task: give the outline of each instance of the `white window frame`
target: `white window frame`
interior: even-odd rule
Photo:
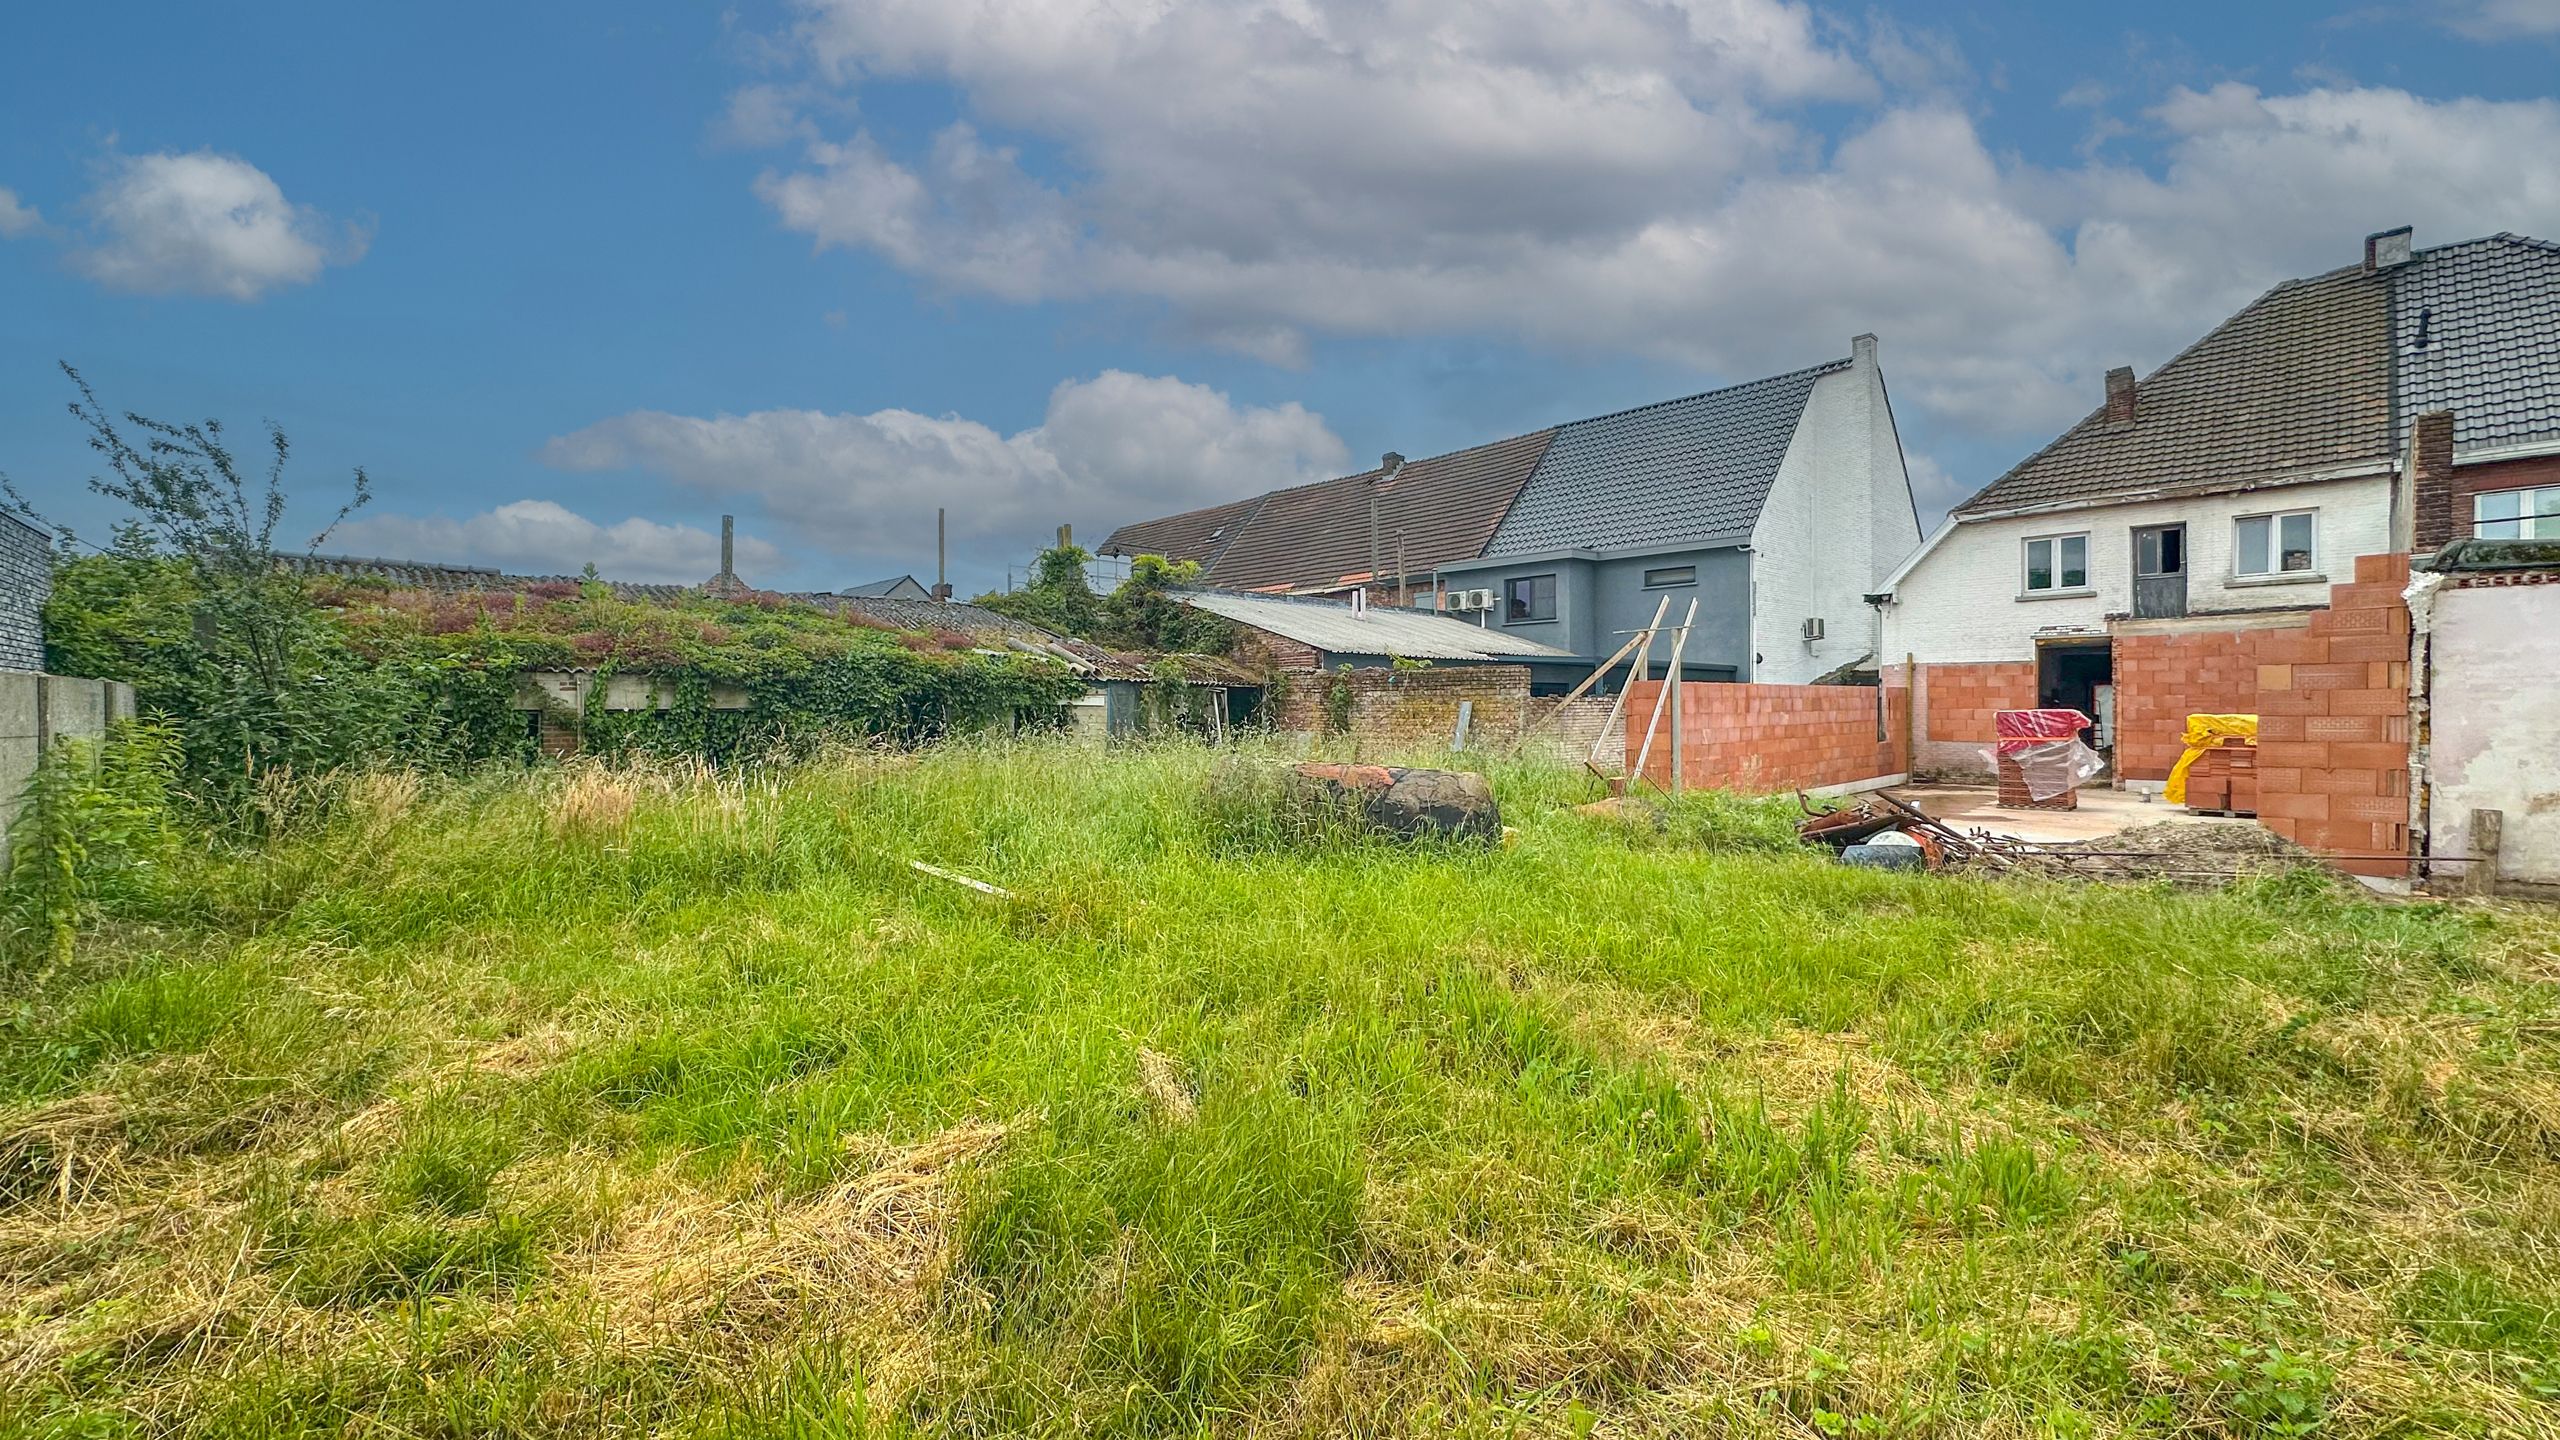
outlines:
[[[2019,595],[2029,598],[2092,594],[2094,588],[2090,581],[2091,531],[2079,530],[2026,536],[2021,538],[2019,584]],[[2062,584],[2063,570],[2060,560],[2060,542],[2076,538],[2083,544],[2082,582],[2077,585]],[[2032,564],[2029,558],[2031,547],[2043,542],[2052,546],[2049,564],[2052,583],[2043,588],[2031,585]]]
[[[2511,524],[2519,527],[2516,538],[2547,538],[2536,531],[2548,532],[2548,538],[2560,538],[2560,484],[2510,488],[2474,493],[2471,536],[2483,538],[2509,538],[2482,536],[2483,526],[2495,524]],[[2492,497],[2518,496],[2518,516],[2487,519],[2480,514],[2481,502]]]
[[[2284,510],[2236,515],[2231,520],[2230,575],[2235,582],[2272,582],[2317,580],[2323,577],[2321,525],[2317,506]],[[2309,564],[2304,570],[2283,569],[2282,521],[2295,516],[2305,517],[2310,528]],[[2241,569],[2241,548],[2238,538],[2240,526],[2254,520],[2266,521],[2268,526],[2267,571],[2250,571]]]

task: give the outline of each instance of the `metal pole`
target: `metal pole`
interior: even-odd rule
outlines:
[[[947,602],[950,593],[947,581],[947,509],[937,507],[937,578],[933,599],[937,602]]]

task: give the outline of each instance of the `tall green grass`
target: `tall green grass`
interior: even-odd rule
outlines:
[[[1578,814],[1590,786],[1566,770],[1496,761],[1508,846],[1397,848],[1332,827],[1268,829],[1210,793],[1218,752],[982,746],[729,773],[579,768],[442,783],[372,776],[338,785],[259,851],[191,850],[0,1005],[0,1431],[30,1434],[908,1434],[2560,1434],[2560,965],[2540,916],[2372,900],[2299,876],[2208,893],[1854,872],[1787,845],[1787,804],[1692,796],[1654,828]],[[917,859],[1003,887],[1000,901],[913,870]]]

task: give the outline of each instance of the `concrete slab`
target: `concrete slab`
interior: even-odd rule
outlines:
[[[36,672],[0,672],[0,740],[23,740],[31,746],[37,736],[43,677]]]
[[[2030,811],[1999,808],[1994,788],[1925,784],[1901,787],[1891,793],[1958,831],[1978,829],[2021,840],[2050,843],[2099,839],[2139,825],[2165,822],[2217,826],[2256,826],[2256,820],[2202,815],[2160,801],[2156,796],[2107,788],[2082,789],[2077,811]]]
[[[103,680],[46,675],[42,683],[42,702],[46,736],[55,739],[77,738],[94,740],[103,735],[107,720],[106,684]]]

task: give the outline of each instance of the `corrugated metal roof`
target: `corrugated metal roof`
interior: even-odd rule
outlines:
[[[852,597],[883,597],[921,600],[930,598],[931,592],[911,575],[898,576],[846,587],[836,593]]]
[[[2165,491],[2229,489],[2309,472],[2388,460],[2392,454],[2388,333],[2391,271],[2368,275],[2356,267],[2278,285],[2137,384],[2135,421],[2113,426],[2101,407],[1954,510],[1960,516],[2027,506],[2062,505]]]
[[[2398,372],[2397,433],[2392,453],[2401,453],[2416,415],[2441,409],[2454,412],[2456,450],[2560,438],[2560,245],[2510,234],[2421,250],[2410,264],[2394,272],[2392,329]]]
[[[1816,380],[1852,364],[1845,358],[1815,367],[1564,425],[1482,553],[1492,557],[1570,548],[1613,549],[1642,544],[1700,543],[1748,534],[1754,526]]]
[[[380,581],[396,588],[448,593],[521,589],[538,584],[584,584],[584,577],[563,575],[515,575],[489,568],[385,558],[279,553],[275,558],[282,567],[304,574]],[[635,602],[666,603],[701,593],[700,587],[676,584],[606,581],[615,597]]]
[[[1387,655],[1420,660],[1573,660],[1572,653],[1436,613],[1374,606],[1356,614],[1347,603],[1318,599],[1245,594],[1215,590],[1180,591],[1181,602],[1244,625],[1335,654]]]
[[[1039,641],[1057,639],[1042,627],[966,602],[934,602],[885,597],[816,593],[787,596],[833,614],[857,616],[893,629],[924,633],[940,630],[964,634],[985,644],[1012,638]]]

